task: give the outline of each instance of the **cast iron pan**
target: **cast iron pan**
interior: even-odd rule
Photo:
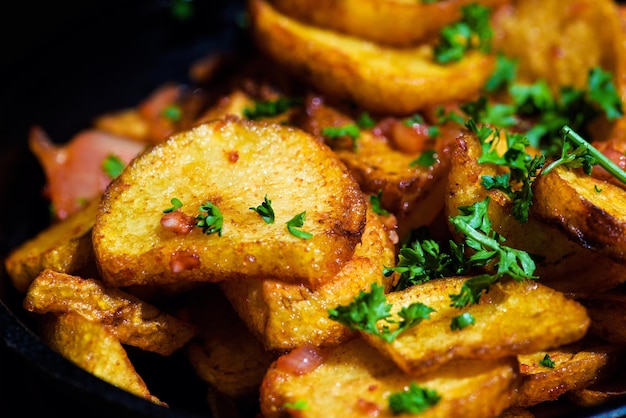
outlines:
[[[171,16],[170,0],[62,1],[52,2],[22,2],[2,11],[5,19],[13,24],[1,26],[2,55],[0,69],[0,199],[0,257],[47,225],[49,218],[48,205],[39,192],[45,180],[39,165],[26,146],[27,130],[34,124],[41,125],[55,142],[67,141],[78,131],[89,126],[93,117],[108,111],[134,106],[160,84],[167,81],[187,82],[187,71],[190,63],[214,50],[230,50],[242,47],[246,37],[235,23],[243,8],[244,0],[194,1],[195,12],[190,20],[182,22]],[[72,416],[99,417],[211,417],[206,401],[206,387],[194,374],[185,360],[175,356],[167,362],[157,361],[144,353],[129,352],[131,359],[153,393],[171,406],[163,408],[124,392],[86,373],[52,351],[31,330],[34,324],[21,308],[22,295],[15,293],[2,269],[0,284],[0,417]],[[553,416],[612,417],[626,416],[626,406],[621,402],[596,409],[561,412]]]

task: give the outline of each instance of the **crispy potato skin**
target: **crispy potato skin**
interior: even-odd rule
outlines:
[[[403,391],[412,381],[420,386],[437,391],[442,399],[435,405],[420,413],[420,417],[494,417],[512,404],[518,379],[517,366],[514,358],[504,358],[492,361],[471,361],[451,363],[432,373],[418,377],[412,377],[405,374],[391,362],[360,338],[355,338],[325,353],[323,363],[313,371],[299,375],[279,367],[279,362],[274,363],[267,373],[261,387],[261,410],[265,418],[290,416],[304,418],[321,417],[391,417],[395,416],[389,408],[387,398],[391,393]],[[303,410],[294,410],[283,407],[288,402],[294,403],[299,400],[306,400],[308,407]]]
[[[494,63],[494,56],[472,51],[459,61],[448,65],[437,65],[432,59],[432,46],[422,45],[413,48],[399,49],[384,47],[362,40],[301,23],[278,12],[264,0],[250,0],[249,5],[252,33],[260,50],[277,62],[287,70],[334,99],[352,101],[361,107],[374,112],[393,114],[407,114],[431,105],[470,98],[478,92],[491,73]]]
[[[219,284],[234,307],[253,333],[264,345],[266,349],[285,352],[308,343],[317,346],[335,346],[354,335],[347,327],[328,318],[328,310],[342,304],[347,304],[362,291],[367,291],[374,282],[388,287],[389,280],[382,275],[383,268],[395,265],[394,252],[394,245],[391,241],[377,214],[368,209],[367,221],[362,241],[357,247],[353,257],[333,279],[323,286],[314,290],[303,285],[286,283],[276,279],[254,279],[225,281]]]
[[[100,199],[95,199],[73,215],[48,227],[33,238],[25,242],[12,252],[4,261],[7,272],[17,290],[22,293],[26,293],[29,285],[44,269],[52,269],[59,272],[73,274],[84,270],[94,265],[94,258],[91,237],[91,232],[95,219]]]
[[[515,405],[522,407],[529,407],[547,401],[555,400],[568,391],[584,388],[608,373],[610,368],[615,366],[618,357],[621,353],[617,346],[604,344],[585,346],[576,345],[559,349],[518,356],[522,378],[522,383],[519,389],[519,395]],[[547,353],[555,365],[553,369],[543,366],[539,363]]]
[[[123,343],[168,356],[182,347],[195,335],[195,330],[191,325],[144,302],[120,289],[106,286],[98,280],[82,278],[49,270],[45,270],[33,281],[23,302],[26,311],[42,314],[49,313],[62,314],[72,312],[80,315],[91,321],[99,323]]]
[[[94,252],[104,281],[116,286],[197,281],[214,282],[243,277],[276,277],[289,282],[300,282],[315,287],[332,278],[352,256],[365,226],[366,203],[357,183],[329,148],[301,130],[281,125],[228,118],[207,123],[176,135],[141,155],[113,182],[104,194],[93,231]],[[160,226],[163,210],[172,206],[170,200],[175,197],[183,202],[182,213],[195,218],[202,203],[209,201],[218,207],[224,218],[222,235],[205,235],[201,228],[194,227],[189,233],[180,234]],[[302,239],[289,233],[286,223],[304,210],[307,216],[302,230],[314,235],[309,239]],[[275,224],[267,224],[250,208],[261,204],[266,196],[271,200],[276,216]],[[181,271],[172,271],[179,258],[193,261],[192,265]]]
[[[51,347],[63,356],[88,372],[112,384],[137,396],[165,406],[159,399],[151,394],[142,378],[136,371],[119,340],[100,323],[91,321],[75,313],[65,313],[58,315],[50,315],[46,317],[43,328],[43,338]]]
[[[595,250],[620,262],[626,261],[626,192],[623,188],[608,182],[591,177],[578,170],[572,170],[559,166],[545,174],[538,177],[534,184],[534,198],[532,208],[534,214],[546,222],[555,225],[583,246]]]
[[[319,1],[305,0],[272,0],[271,3],[284,14],[308,23],[365,39],[378,43],[396,46],[408,46],[428,40],[437,35],[441,28],[456,21],[461,18],[461,7],[473,3],[478,3],[487,6],[498,6],[509,2],[505,0],[488,0],[484,1],[466,0],[449,0],[441,2],[427,3],[408,0],[385,0],[381,1],[371,0],[323,0]]]
[[[626,344],[626,293],[615,290],[594,295],[580,301],[586,307],[592,322],[589,332],[590,334],[616,344]]]
[[[400,291],[392,292],[387,295],[387,302],[393,305],[392,312],[398,312],[400,308],[419,301],[435,309],[430,318],[403,332],[393,342],[388,343],[373,334],[361,333],[367,341],[389,357],[406,373],[415,376],[431,371],[454,359],[492,359],[547,349],[574,342],[584,337],[590,323],[586,310],[580,303],[568,299],[561,293],[531,280],[520,282],[510,281],[498,282],[490,286],[489,292],[483,295],[479,303],[465,308],[475,319],[475,324],[460,330],[452,330],[450,326],[452,318],[462,313],[459,309],[451,306],[449,294],[458,294],[466,278],[456,277],[432,280]]]

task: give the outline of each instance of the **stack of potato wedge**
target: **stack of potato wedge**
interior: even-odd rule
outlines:
[[[99,195],[15,249],[4,262],[13,285],[24,297],[23,308],[41,322],[41,338],[67,359],[112,384],[165,407],[171,406],[167,393],[154,393],[134,367],[126,347],[157,354],[163,362],[181,352],[206,387],[206,399],[217,418],[245,417],[252,411],[265,417],[386,417],[415,414],[431,417],[543,417],[545,405],[556,405],[565,416],[572,408],[596,406],[624,396],[626,331],[626,186],[619,176],[626,166],[623,103],[626,98],[626,35],[619,6],[610,0],[581,2],[520,0],[366,1],[248,0],[249,33],[258,49],[229,80],[230,90],[216,99],[211,78],[199,81],[206,94],[190,99],[163,86],[152,97],[167,93],[169,105],[180,106],[184,122],[164,125],[163,115],[150,113],[149,101],[98,117],[93,128],[146,144]],[[521,113],[522,105],[540,107],[540,99],[570,97],[603,102],[585,89],[594,70],[604,71],[602,99],[615,92],[615,116],[593,107],[592,118],[581,124],[594,148],[617,164],[617,173],[564,164],[545,170],[558,156],[539,143],[515,142],[561,108],[542,108],[543,114]],[[492,39],[491,49],[470,49],[456,62],[436,62],[435,52],[449,27],[465,28],[471,6],[488,10]],[[487,184],[512,179],[523,164],[503,164],[518,155],[544,158],[527,181],[497,188]],[[535,99],[523,101],[487,87],[497,76]],[[517,71],[502,77],[501,59],[515,61]],[[517,197],[528,196],[526,217],[520,221]],[[537,97],[523,88],[547,86]],[[470,216],[485,203],[480,223]],[[501,113],[515,104],[519,113]]]

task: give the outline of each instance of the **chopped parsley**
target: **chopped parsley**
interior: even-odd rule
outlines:
[[[351,123],[342,126],[334,127],[326,127],[322,129],[322,135],[330,139],[337,139],[343,137],[349,137],[352,141],[352,149],[356,152],[358,145],[357,141],[361,134],[359,126],[355,123]]]
[[[267,194],[264,198],[264,202],[260,205],[256,207],[250,207],[249,209],[254,211],[259,214],[266,224],[273,224],[275,220],[275,216],[274,211],[271,205],[271,200],[267,199]]]
[[[391,394],[388,399],[389,407],[394,414],[401,414],[406,413],[417,414],[422,412],[435,405],[440,401],[441,397],[435,390],[421,387],[412,381],[409,386],[409,387],[400,392],[396,392]]]
[[[359,127],[363,129],[369,129],[374,127],[376,123],[375,122],[367,112],[362,112],[356,122]]]
[[[244,117],[251,120],[256,120],[267,117],[272,117],[277,116],[285,112],[291,108],[301,104],[301,99],[297,98],[279,97],[277,100],[255,101],[253,107],[248,107],[244,108],[243,113]]]
[[[424,319],[428,319],[433,309],[417,301],[406,307],[402,307],[397,315],[402,319],[398,321],[392,319],[391,310],[392,305],[387,302],[383,286],[376,283],[372,283],[370,292],[361,291],[349,305],[341,305],[328,310],[329,318],[342,324],[351,329],[363,331],[377,336],[387,342],[392,342],[401,332],[418,324]],[[378,321],[384,321],[384,325],[379,330]],[[389,328],[391,324],[398,325],[394,331]]]
[[[102,167],[105,173],[109,178],[114,179],[120,175],[125,168],[125,164],[120,158],[112,154],[110,154],[104,159]]]
[[[196,226],[201,227],[204,233],[208,235],[213,233],[217,233],[219,237],[222,235],[223,221],[223,217],[217,206],[208,201],[200,206],[199,211],[203,212],[197,215],[195,219],[197,220]]]
[[[163,110],[162,115],[166,118],[171,121],[176,122],[180,121],[182,117],[182,109],[178,106],[174,104],[168,106]]]
[[[475,324],[475,318],[468,312],[464,312],[464,313],[453,318],[452,318],[450,326],[451,330],[460,330],[466,328],[467,326]]]
[[[554,368],[555,366],[555,362],[550,358],[549,354],[546,353],[544,357],[539,361],[539,365],[549,368]]]
[[[314,236],[311,233],[297,229],[303,226],[305,221],[306,211],[303,212],[295,216],[286,223],[288,231],[294,236],[303,239],[308,239]]]
[[[169,213],[179,209],[183,206],[183,203],[177,198],[175,197],[171,199],[172,206],[163,210],[163,213]]]
[[[283,408],[287,409],[298,410],[305,410],[309,408],[309,406],[306,400],[301,400],[301,399],[294,402],[287,402],[283,404]]]
[[[410,167],[418,166],[423,167],[431,167],[438,161],[437,154],[435,150],[424,150],[420,155],[420,156],[409,164]]]
[[[461,8],[462,16],[460,20],[443,28],[440,33],[438,42],[434,49],[434,58],[437,63],[441,64],[445,64],[458,61],[463,58],[466,52],[470,50],[477,50],[488,53],[491,49],[491,42],[493,35],[492,29],[490,23],[490,9],[477,3],[472,3]]]
[[[384,216],[388,216],[389,212],[383,208],[381,203],[382,201],[382,190],[378,190],[380,191],[378,193],[374,195],[370,195],[369,200],[372,207],[372,209],[376,214]]]

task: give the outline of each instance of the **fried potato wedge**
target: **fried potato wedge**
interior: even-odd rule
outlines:
[[[518,75],[522,81],[533,82],[543,78],[555,90],[562,86],[585,87],[589,70],[597,65],[618,75],[619,60],[623,58],[622,32],[619,12],[615,1],[607,0],[585,0],[574,2],[563,0],[520,0],[513,2],[512,7],[503,7],[494,20],[494,48],[519,60]]]
[[[42,337],[57,352],[81,368],[101,379],[106,381],[113,385],[140,397],[161,405],[166,405],[152,394],[141,377],[136,371],[119,340],[100,323],[89,320],[78,314],[70,312],[58,315],[50,315],[46,316]]]
[[[388,114],[408,114],[429,105],[470,98],[478,92],[492,72],[495,60],[493,56],[474,51],[469,53],[460,61],[446,65],[436,64],[433,59],[433,47],[429,45],[400,49],[385,47],[363,40],[302,23],[278,12],[266,0],[250,0],[249,6],[252,34],[260,50],[293,74],[334,99],[351,101],[368,110]]]
[[[369,0],[318,1],[306,0],[272,0],[272,4],[284,14],[307,23],[351,35],[378,43],[397,46],[407,46],[428,40],[437,34],[441,28],[456,21],[461,18],[461,7],[473,3],[478,3],[487,6],[497,6],[509,2],[505,0],[472,1],[468,0],[451,0],[435,2],[417,2],[410,0],[385,0],[381,1]]]
[[[626,344],[626,294],[623,289],[619,290],[596,294],[580,301],[585,306],[592,321],[588,334],[596,336],[617,344]]]
[[[300,284],[285,283],[276,279],[249,279],[224,281],[219,284],[237,312],[257,338],[262,342],[266,349],[285,352],[308,343],[317,346],[335,346],[354,335],[347,327],[328,318],[328,309],[334,308],[339,304],[349,303],[361,290],[366,291],[374,281],[388,288],[389,282],[382,274],[384,267],[395,265],[395,257],[394,246],[378,215],[370,209],[367,215],[367,221],[361,243],[357,245],[353,258],[347,262],[339,273],[329,282],[314,290]]]
[[[565,398],[577,405],[584,407],[591,407],[603,404],[614,400],[626,398],[626,383],[623,379],[624,368],[622,366],[621,374],[615,374],[610,378],[596,382],[584,388],[569,391],[565,394]]]
[[[419,301],[435,310],[428,319],[404,331],[389,343],[375,335],[361,332],[368,342],[391,359],[408,374],[416,376],[432,371],[451,360],[460,359],[491,359],[548,349],[577,341],[585,335],[590,321],[583,306],[552,289],[530,280],[519,282],[512,281],[498,282],[490,286],[489,292],[481,297],[480,302],[461,310],[451,306],[450,294],[459,294],[466,277],[454,277],[433,280],[399,291],[390,292],[387,296],[387,302],[392,304],[392,313],[396,314],[403,307]],[[474,317],[475,323],[460,330],[451,330],[451,319],[466,311]]]
[[[452,362],[436,371],[416,378],[406,375],[391,362],[360,338],[355,338],[325,353],[321,353],[322,362],[316,369],[299,374],[282,365],[290,363],[289,356],[298,356],[298,352],[292,352],[278,359],[268,371],[261,387],[261,410],[265,418],[290,416],[303,418],[348,416],[353,417],[395,417],[389,406],[389,396],[407,389],[412,382],[420,387],[436,391],[442,397],[437,404],[420,413],[420,417],[494,417],[512,404],[517,383],[517,366],[512,358],[504,358],[491,361],[472,361]],[[307,407],[297,410],[291,407],[299,402],[304,403]]]
[[[555,400],[568,391],[584,388],[608,373],[611,368],[616,364],[621,351],[617,346],[604,344],[587,346],[576,345],[568,347],[518,356],[522,378],[516,405],[523,407],[529,407],[545,401]],[[545,366],[540,363],[547,356],[554,363],[554,367]]]
[[[93,123],[95,128],[106,132],[144,142],[149,142],[150,128],[147,121],[141,116],[135,108],[130,108],[104,114],[97,117]]]
[[[596,253],[583,247],[560,232],[556,226],[552,226],[532,216],[532,210],[526,223],[521,223],[513,216],[511,200],[498,190],[488,190],[480,183],[483,176],[492,176],[501,174],[493,164],[479,164],[478,159],[482,153],[481,143],[475,135],[468,133],[457,139],[452,151],[445,203],[445,209],[447,217],[459,215],[459,206],[468,206],[489,196],[490,200],[488,212],[493,229],[505,238],[507,246],[525,251],[532,255],[537,267],[534,273],[542,279],[553,277],[564,277],[572,272],[580,271],[599,257]]]
[[[24,299],[23,305],[27,311],[43,314],[48,313],[76,313],[90,321],[99,323],[122,343],[167,356],[184,346],[195,334],[195,329],[189,324],[142,301],[118,288],[108,287],[98,280],[86,279],[49,270],[45,270],[33,281]]]
[[[112,183],[104,194],[93,231],[94,251],[104,282],[117,286],[199,281],[215,282],[244,277],[274,277],[284,281],[319,286],[332,278],[352,256],[365,226],[366,202],[356,182],[329,148],[301,130],[276,124],[239,120],[233,117],[196,126],[191,130],[179,133],[136,158]],[[209,201],[224,218],[218,233],[206,233],[196,225],[199,216],[218,216],[214,212],[203,215],[199,208]],[[254,208],[263,204],[265,196],[270,200],[275,214],[275,223],[266,224]],[[305,218],[300,230],[311,234],[309,240],[290,234],[287,223],[298,217]],[[165,220],[163,211],[171,207],[173,198],[179,199],[184,205],[171,213],[173,224]]]
[[[626,190],[612,183],[589,176],[578,170],[571,170],[561,165],[552,170],[537,177],[534,183],[534,197],[531,209],[536,216],[548,223],[555,225],[572,239],[578,242],[583,246],[621,262],[626,262]]]
[[[53,224],[31,239],[22,244],[5,258],[5,268],[15,287],[20,293],[25,293],[33,280],[45,269],[51,269],[59,272],[71,274],[78,273],[90,269],[95,271],[91,235],[92,228],[94,224],[100,199],[98,198],[93,200],[77,212],[65,219]]]
[[[221,393],[232,398],[252,397],[257,398],[260,385],[267,369],[277,356],[273,353],[264,349],[262,345],[248,330],[219,288],[212,284],[208,285],[191,293],[185,305],[185,311],[189,314],[189,319],[199,330],[198,338],[194,339],[187,347],[187,355],[191,364],[198,376]]]

